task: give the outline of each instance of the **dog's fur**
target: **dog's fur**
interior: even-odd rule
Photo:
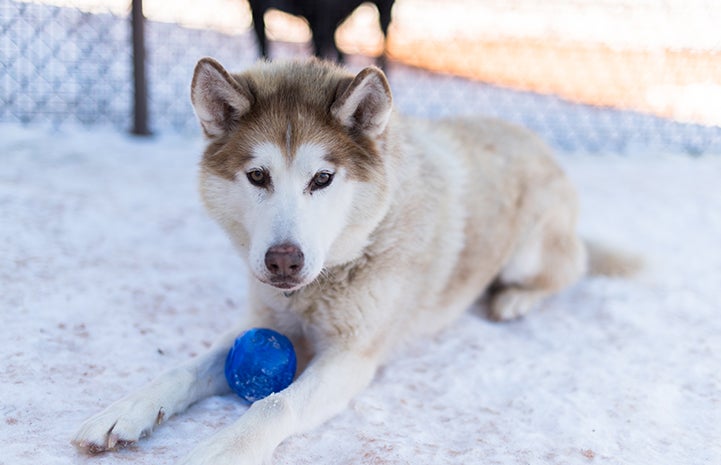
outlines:
[[[207,396],[229,392],[222,372],[225,355],[234,338],[248,327],[271,327],[288,334],[309,362],[289,388],[254,403],[236,423],[196,448],[183,464],[258,464],[269,458],[277,445],[290,435],[315,427],[343,409],[352,397],[371,381],[378,366],[399,341],[436,331],[450,323],[488,289],[491,316],[501,321],[522,316],[543,298],[575,282],[586,270],[587,249],[576,233],[577,200],[573,187],[553,160],[548,149],[537,137],[518,127],[488,119],[412,120],[393,113],[390,88],[381,70],[370,66],[354,76],[321,61],[262,63],[244,73],[232,75],[210,58],[198,62],[192,85],[192,103],[209,142],[201,164],[200,182],[202,197],[210,213],[226,231],[250,268],[250,300],[246,318],[206,353],[170,371],[86,421],[74,440],[79,447],[96,452],[136,440],[159,422]],[[618,256],[596,252],[593,256],[607,263]]]
[[[338,26],[362,4],[365,0],[250,0],[254,28],[261,57],[268,58],[268,41],[266,36],[264,16],[267,10],[273,8],[298,16],[306,18],[312,34],[313,48],[316,56],[343,62],[343,56],[336,46],[335,39],[335,32]],[[377,7],[379,14],[379,25],[384,37],[386,37],[391,19],[391,11],[395,0],[372,0],[371,3]],[[379,58],[382,64],[385,60],[385,54]]]

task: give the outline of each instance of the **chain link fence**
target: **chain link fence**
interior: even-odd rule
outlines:
[[[129,29],[126,23],[113,14],[84,12],[79,9],[34,3],[0,0],[0,89],[1,121],[18,121],[24,123],[48,123],[54,125],[73,123],[87,124],[109,124],[122,127],[128,124],[130,114],[131,72],[130,66]]]
[[[721,4],[713,0],[455,0],[440,2],[425,0],[396,0],[387,45],[390,60],[387,68],[397,108],[408,114],[432,117],[479,114],[496,116],[528,126],[561,150],[588,152],[650,150],[680,151],[691,154],[721,153],[721,33]],[[133,98],[130,8],[128,0],[0,0],[0,122],[64,125],[109,125],[126,131],[131,127]],[[232,70],[239,70],[254,62],[258,54],[246,0],[145,0],[147,67],[150,128],[155,132],[198,131],[189,101],[189,85],[194,64],[201,56],[213,56]],[[383,47],[374,7],[363,5],[335,34],[341,49],[348,54],[348,66],[356,69],[371,63]],[[272,10],[266,17],[273,58],[308,55],[310,32],[302,20]]]

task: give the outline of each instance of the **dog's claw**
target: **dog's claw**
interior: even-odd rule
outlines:
[[[107,449],[110,450],[116,449],[115,448],[119,440],[119,438],[117,434],[113,433],[109,433],[108,435],[107,444]]]
[[[79,432],[77,437],[70,442],[82,451],[90,455],[97,455],[106,452],[121,449],[129,446],[136,442],[136,440],[123,439],[117,434],[111,430],[102,441],[81,440],[77,438],[82,434]]]
[[[88,445],[79,445],[79,447],[86,451],[88,453],[92,455],[97,455],[106,451],[107,449],[104,447],[94,444],[90,444]]]
[[[90,455],[98,455],[107,452],[124,448],[133,444],[137,441],[123,440],[119,439],[117,435],[111,433],[104,444],[100,444],[92,442],[83,442],[75,440],[70,442],[82,451]]]

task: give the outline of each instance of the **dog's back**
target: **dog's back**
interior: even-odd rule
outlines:
[[[390,237],[395,245],[390,253],[385,247],[387,266],[398,266],[398,276],[408,276],[409,281],[401,285],[410,295],[412,321],[423,330],[437,330],[440,325],[450,322],[496,280],[497,299],[492,308],[492,316],[499,319],[512,318],[522,315],[541,297],[576,279],[584,269],[585,258],[582,245],[575,234],[576,199],[574,190],[554,161],[547,146],[537,137],[525,129],[493,119],[474,118],[427,121],[397,116],[393,130],[398,131],[400,156],[396,204],[376,237]],[[508,288],[529,290],[529,300],[515,299],[511,304],[499,296]],[[407,273],[412,266],[418,273]]]

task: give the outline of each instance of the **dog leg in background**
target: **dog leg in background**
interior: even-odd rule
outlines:
[[[335,345],[325,349],[317,355],[303,373],[286,389],[256,402],[249,409],[236,423],[202,443],[183,461],[181,465],[256,465],[268,460],[277,446],[289,436],[306,431],[319,425],[344,409],[352,397],[368,385],[374,375],[378,363],[373,351],[366,348]]]
[[[83,423],[72,442],[78,447],[90,453],[98,453],[135,442],[141,437],[151,432],[154,427],[171,416],[184,410],[193,403],[207,397],[230,392],[224,374],[224,364],[228,351],[234,340],[241,332],[251,326],[249,322],[227,333],[207,352],[165,372],[145,386],[114,403],[98,414],[90,418]]]
[[[308,19],[312,27],[312,40],[315,56],[322,59],[326,59],[340,63],[344,62],[344,56],[337,47],[335,40],[335,31],[338,24],[335,22],[336,18],[330,16],[330,12],[321,10],[308,14]],[[339,24],[343,19],[338,19]]]
[[[256,37],[259,53],[261,59],[269,59],[268,50],[268,42],[265,29],[264,15],[267,10],[258,3],[264,3],[252,0],[250,1],[253,26]]]
[[[387,53],[388,31],[392,17],[392,8],[395,0],[377,0],[375,3],[379,13],[379,23],[383,38],[383,50],[377,61],[378,66],[382,69],[387,72]]]

